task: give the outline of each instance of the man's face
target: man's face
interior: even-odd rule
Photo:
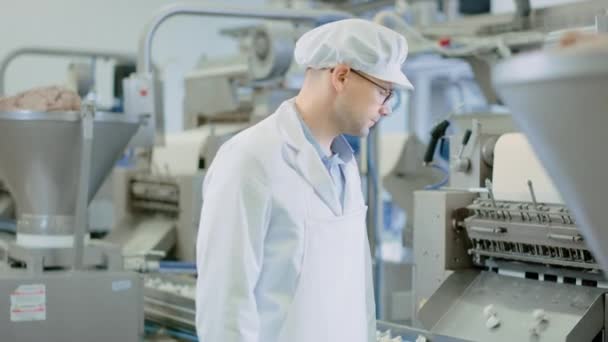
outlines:
[[[367,136],[371,127],[372,127],[384,116],[390,114],[390,101],[385,101],[392,90],[391,84],[360,72],[351,69],[347,74],[343,90],[337,94],[335,111],[336,115],[336,121],[342,133],[357,136]]]

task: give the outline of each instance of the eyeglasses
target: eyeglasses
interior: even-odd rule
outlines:
[[[385,105],[391,98],[393,94],[393,90],[385,87],[374,81],[368,77],[357,71],[353,69],[351,69],[352,72],[357,75],[373,84],[379,88],[383,90],[383,92],[387,94],[383,102],[382,101],[382,105]]]

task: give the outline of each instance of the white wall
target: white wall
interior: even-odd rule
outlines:
[[[0,0],[0,60],[16,48],[30,46],[39,46],[110,50],[123,53],[136,54],[140,35],[145,24],[157,10],[177,2],[167,0]],[[251,22],[237,19],[178,16],[170,19],[160,27],[154,40],[152,54],[154,62],[162,69],[170,68],[173,72],[179,74],[191,69],[203,53],[212,57],[236,52],[236,43],[229,38],[220,36],[217,32],[219,28],[232,27]],[[71,60],[61,58],[35,57],[22,57],[17,59],[10,65],[5,77],[5,92],[10,94],[36,86],[59,83],[65,81],[67,66]],[[264,4],[264,0],[224,0],[214,3],[223,6],[258,6]],[[181,108],[181,99],[178,88],[171,98],[166,99],[170,102],[168,108]],[[178,125],[170,120],[167,124],[169,130],[174,130]],[[206,4],[210,2],[198,0],[191,3]],[[178,115],[165,114],[172,117]]]
[[[492,13],[497,13],[514,12],[515,8],[515,1],[511,0],[492,0],[491,3]],[[531,0],[531,8],[541,8],[553,6],[561,4],[576,2],[585,0]]]

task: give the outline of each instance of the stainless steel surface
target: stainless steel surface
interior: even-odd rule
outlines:
[[[27,112],[0,112],[0,174],[15,200],[18,213],[37,216],[71,216],[75,215],[80,165],[80,153],[83,143],[80,130],[80,117],[78,112],[45,113]],[[97,113],[93,126],[94,136],[92,145],[92,160],[88,200],[92,198],[128,142],[138,127],[138,121],[120,114],[110,113]],[[57,225],[40,226],[38,233],[45,234],[59,233]],[[24,230],[30,224],[24,221]]]
[[[503,276],[490,272],[454,272],[421,309],[420,317],[424,327],[434,333],[470,340],[479,341],[581,341],[589,339],[572,339],[573,336],[594,338],[602,329],[603,307],[603,289]],[[490,328],[486,326],[486,314],[483,310],[493,312],[500,321],[498,327]],[[534,310],[544,310],[548,319],[541,324],[534,316]],[[537,324],[541,325],[537,335],[533,335],[532,330]],[[580,325],[585,326],[587,330],[581,336]],[[493,305],[490,310],[486,309],[488,305]]]
[[[5,253],[8,258],[12,261],[22,262],[30,273],[41,273],[48,268],[68,268],[72,267],[75,256],[75,251],[71,248],[29,248],[18,245],[13,242],[7,242],[7,248],[4,252],[0,245],[0,253]],[[82,256],[80,256],[83,266],[90,268],[102,268],[115,271],[123,270],[123,261],[121,251],[118,246],[107,243],[104,241],[93,240],[83,247]]]
[[[56,56],[59,57],[81,57],[104,58],[113,58],[120,62],[132,62],[136,59],[134,57],[119,53],[107,51],[93,50],[82,50],[62,48],[40,47],[23,47],[25,48],[20,48],[9,53],[0,64],[0,96],[5,95],[5,86],[4,84],[6,71],[11,62],[18,57],[24,55]]]
[[[543,51],[519,56],[500,63],[493,71],[493,81],[502,99],[512,112],[515,120],[526,135],[538,157],[552,179],[579,224],[579,229],[603,270],[608,267],[608,231],[605,227],[605,199],[608,192],[608,182],[604,182],[608,159],[604,146],[605,127],[608,127],[608,117],[605,112],[608,105],[608,98],[603,90],[608,84],[608,65],[605,61],[608,54],[608,47],[600,46]]]
[[[143,306],[142,283],[140,275],[129,272],[58,272],[29,275],[22,272],[4,272],[0,274],[0,308],[4,311],[0,315],[0,329],[3,341],[24,342],[41,341],[54,342],[77,341],[105,342],[109,341],[140,342],[143,338]],[[44,285],[46,317],[42,320],[16,322],[11,320],[10,310],[11,306],[11,296],[21,285]]]
[[[604,303],[606,294],[603,294],[600,298],[594,301],[592,305],[588,308],[583,317],[570,332],[567,336],[566,341],[574,342],[583,341],[595,341],[594,338],[598,335],[598,331],[604,328],[605,310]],[[601,340],[605,341],[606,337],[604,336]],[[604,335],[606,334],[605,330],[603,334]]]
[[[381,332],[390,331],[393,336],[399,336],[406,342],[416,342],[419,337],[422,342],[428,341],[437,342],[469,342],[466,340],[449,336],[444,336],[433,333],[423,329],[415,328],[410,326],[397,324],[385,321],[377,321],[377,330]]]
[[[472,268],[472,262],[466,251],[471,247],[463,227],[458,225],[458,221],[465,218],[455,213],[457,209],[465,207],[471,203],[476,195],[472,193],[460,191],[438,191],[417,191],[414,195],[415,202],[414,233],[414,281],[415,311],[419,308],[439,287],[451,272],[450,270]]]
[[[418,320],[425,328],[430,330],[435,326],[448,310],[453,305],[457,302],[460,297],[475,280],[479,274],[479,271],[470,269],[461,271],[448,275],[438,288],[435,289],[432,294],[420,307],[418,313]]]

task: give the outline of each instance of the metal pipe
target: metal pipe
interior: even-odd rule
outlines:
[[[248,7],[228,7],[218,4],[217,6],[199,5],[175,4],[163,8],[147,23],[144,29],[143,34],[140,38],[140,43],[138,53],[137,69],[138,73],[148,73],[152,72],[151,53],[152,40],[159,26],[168,19],[177,15],[192,15],[214,17],[227,17],[277,20],[300,21],[317,21],[324,18],[329,18],[335,20],[340,19],[353,18],[352,14],[343,11],[327,10],[304,10]]]
[[[518,17],[522,18],[529,17],[531,12],[531,7],[530,0],[516,0],[514,1],[516,6],[515,15]]]
[[[381,207],[380,197],[379,166],[379,131],[379,126],[371,128],[367,138],[367,199],[368,210],[367,217],[367,229],[371,255],[374,261],[374,290],[376,309],[376,318],[383,318],[383,295],[382,297],[384,274],[383,263],[381,249],[381,220],[379,207]]]
[[[92,103],[86,102],[82,104],[81,115],[81,133],[82,139],[80,168],[78,192],[76,210],[75,228],[73,236],[74,240],[73,246],[74,255],[73,270],[82,270],[84,262],[84,238],[88,230],[87,228],[88,224],[87,215],[89,187],[89,183],[91,164],[93,149],[92,145],[93,137],[93,131],[95,108]]]
[[[35,47],[26,47],[24,48],[20,48],[11,52],[5,57],[0,65],[0,96],[5,95],[5,77],[6,71],[10,63],[19,56],[26,55],[56,56],[57,57],[76,57],[109,58],[115,59],[121,62],[135,62],[135,57],[115,52],[96,50],[81,50],[65,48]]]

